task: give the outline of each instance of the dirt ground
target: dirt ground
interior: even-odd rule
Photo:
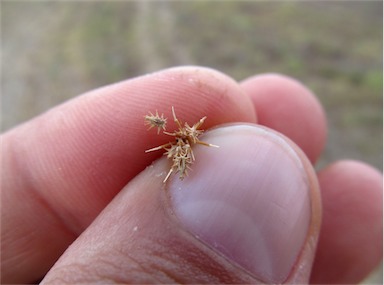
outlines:
[[[93,2],[89,1],[3,1],[1,8],[2,71],[1,90],[2,107],[1,112],[2,132],[66,100],[91,89],[164,68],[179,65],[201,65],[215,68],[239,80],[254,74],[268,72],[283,73],[299,79],[317,94],[328,115],[329,139],[318,168],[338,159],[349,158],[362,160],[382,170],[383,157],[382,74],[382,47],[383,34],[382,1],[312,1],[304,2],[224,1],[219,3],[215,1],[110,1]],[[373,281],[383,276],[380,272]]]

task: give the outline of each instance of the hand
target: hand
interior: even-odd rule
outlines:
[[[43,283],[176,283],[358,283],[379,263],[382,257],[382,175],[370,166],[357,161],[338,161],[315,174],[312,166],[318,158],[325,144],[326,124],[322,108],[312,93],[295,80],[279,75],[258,75],[238,84],[227,77],[212,70],[194,67],[184,67],[162,71],[95,90],[63,104],[32,120],[2,135],[2,283],[28,283],[44,278]],[[171,165],[160,152],[144,153],[145,150],[168,142],[169,137],[147,129],[142,120],[148,111],[164,113],[168,120],[167,131],[173,128],[171,105],[175,108],[179,118],[191,124],[206,116],[205,129],[225,123],[242,122],[217,127],[204,133],[203,140],[221,146],[217,149],[198,145],[194,150],[196,160],[188,177],[182,181],[173,175],[164,185],[163,180]]]

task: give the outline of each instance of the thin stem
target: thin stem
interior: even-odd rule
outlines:
[[[149,149],[145,151],[146,153],[162,149],[166,149],[165,148],[172,145],[172,143],[168,143],[151,149]]]

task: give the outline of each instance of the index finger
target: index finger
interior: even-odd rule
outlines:
[[[158,136],[156,130],[147,131],[143,118],[148,112],[158,110],[172,121],[171,106],[174,106],[179,118],[184,121],[194,123],[204,116],[208,117],[203,127],[208,128],[217,124],[229,122],[256,122],[256,115],[250,100],[233,80],[220,73],[208,69],[192,67],[186,67],[167,70],[108,86],[88,93],[51,110],[37,118],[6,133],[2,138],[3,153],[2,190],[3,197],[2,214],[2,281],[23,283],[33,281],[43,275],[66,247],[82,232],[123,186],[162,153],[145,154],[144,150],[167,142],[168,136]],[[169,122],[171,130],[175,122]]]

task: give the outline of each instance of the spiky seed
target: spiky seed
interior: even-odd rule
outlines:
[[[144,116],[145,124],[150,126],[149,127],[148,130],[154,128],[152,127],[157,127],[157,133],[159,134],[161,129],[166,131],[166,127],[167,119],[163,117],[165,116],[163,114],[159,115],[157,109],[155,115],[150,112],[149,111],[149,115]]]
[[[165,183],[172,173],[176,173],[179,172],[179,177],[181,180],[188,175],[188,171],[195,160],[192,148],[192,145],[197,144],[213,147],[218,147],[218,146],[201,141],[197,138],[204,132],[200,127],[205,122],[206,117],[201,118],[198,122],[191,127],[187,122],[183,123],[177,118],[173,105],[172,107],[172,113],[174,121],[178,127],[178,129],[171,133],[165,131],[166,118],[163,117],[163,113],[160,118],[157,111],[155,116],[151,112],[149,116],[145,116],[146,123],[150,125],[149,129],[157,125],[158,129],[158,134],[161,128],[164,134],[175,137],[175,141],[144,151],[146,152],[150,152],[162,149],[166,150],[164,154],[168,159],[172,159],[172,165],[163,182]],[[162,120],[165,124],[159,125],[157,121],[155,123],[152,117]]]

